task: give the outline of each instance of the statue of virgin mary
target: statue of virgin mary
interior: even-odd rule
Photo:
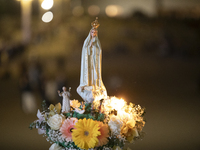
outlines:
[[[83,98],[83,100],[89,103],[91,103],[95,100],[99,100],[107,97],[107,92],[102,80],[101,73],[101,72],[102,51],[100,42],[97,34],[98,33],[97,29],[99,25],[97,19],[90,25],[92,25],[92,29],[90,30],[89,34],[85,40],[82,48],[81,65],[81,69],[80,84],[77,89],[77,93]]]

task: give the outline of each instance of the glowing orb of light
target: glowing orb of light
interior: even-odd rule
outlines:
[[[42,8],[46,10],[48,10],[52,8],[54,3],[54,1],[52,0],[44,0],[41,5]]]
[[[120,16],[122,13],[122,8],[120,6],[114,5],[108,5],[105,10],[105,11],[107,15],[107,16],[112,17]]]
[[[100,12],[100,8],[96,5],[91,5],[90,7],[89,5],[88,12],[91,16],[97,16]]]
[[[124,108],[125,102],[123,99],[118,99],[114,97],[112,97],[111,100],[112,100],[111,103],[112,108],[118,111],[122,110],[123,106]]]
[[[42,17],[42,21],[46,23],[47,23],[51,21],[52,21],[53,17],[53,13],[50,11],[46,12]]]

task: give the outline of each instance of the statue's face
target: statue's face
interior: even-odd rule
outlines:
[[[66,87],[63,87],[63,91],[66,91]]]
[[[98,32],[98,31],[94,29],[92,30],[91,31],[91,35],[92,37],[96,37]]]

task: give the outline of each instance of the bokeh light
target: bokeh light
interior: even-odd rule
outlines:
[[[123,10],[121,6],[115,5],[108,5],[105,10],[107,16],[112,17],[114,17],[122,15]]]
[[[41,5],[42,8],[46,10],[48,10],[52,8],[54,3],[54,1],[52,0],[44,0]]]
[[[95,5],[92,5],[88,7],[88,11],[89,15],[94,16],[95,16],[99,15],[100,11],[100,10],[99,6]]]
[[[42,21],[46,23],[47,23],[51,21],[52,21],[53,17],[53,13],[50,11],[46,12],[42,17]]]

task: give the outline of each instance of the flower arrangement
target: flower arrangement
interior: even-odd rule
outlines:
[[[52,104],[47,108],[44,101],[42,104],[42,111],[38,110],[37,115],[38,119],[30,124],[30,129],[37,128],[39,134],[43,134],[46,138],[46,140],[53,144],[48,150],[78,150],[87,149],[94,150],[92,149],[101,150],[122,150],[126,142],[132,143],[132,142],[143,137],[143,133],[142,130],[145,124],[144,115],[146,110],[140,106],[131,103],[128,105],[123,99],[119,99],[115,97],[108,97],[103,100],[96,100],[92,103],[80,102],[77,100],[70,100],[70,112],[67,113],[61,112],[61,104],[59,103],[55,105]]]

